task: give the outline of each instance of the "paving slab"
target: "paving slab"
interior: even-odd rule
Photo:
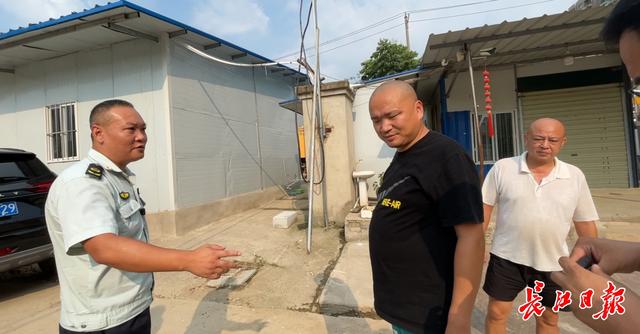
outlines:
[[[287,229],[273,229],[272,224],[273,212],[269,203],[265,208],[251,210],[214,222],[210,225],[179,238],[171,238],[155,241],[158,245],[183,249],[192,249],[204,244],[219,244],[228,248],[241,251],[242,255],[234,259],[245,268],[257,269],[256,273],[246,286],[236,289],[213,289],[207,286],[207,280],[183,272],[157,273],[154,295],[161,298],[170,298],[202,300],[253,307],[290,309],[295,310],[311,310],[317,301],[319,285],[325,278],[325,269],[336,260],[342,246],[339,228],[313,228],[313,253],[307,254],[305,246],[306,238],[306,224],[298,223]]]
[[[194,334],[253,333],[276,334],[296,333],[323,334],[354,334],[361,333],[388,334],[392,333],[390,325],[382,320],[368,319],[353,317],[337,317],[307,312],[301,312],[282,309],[253,308],[206,301],[183,300],[156,298],[151,306],[152,334],[174,334],[179,333]],[[57,322],[59,318],[59,304],[42,313],[25,312],[26,317],[16,323],[4,324],[0,331],[3,334],[57,333]]]
[[[593,188],[591,192],[599,214],[601,221],[619,221],[640,223],[640,188]]]
[[[267,334],[274,333],[297,333],[322,334],[326,333],[347,334],[362,333],[391,334],[390,325],[383,321],[379,320],[348,317],[335,317],[318,314],[280,309],[274,309],[252,308],[205,301],[199,302],[188,300],[171,301],[165,300],[156,300],[151,310],[153,322],[152,334],[167,334],[184,333],[188,334],[261,333]]]
[[[341,228],[313,228],[313,251],[308,255],[305,248],[306,224],[296,224],[285,230],[272,228],[273,206],[268,205],[262,208],[250,210],[213,222],[202,228],[183,236],[152,239],[152,243],[160,246],[184,249],[193,249],[206,244],[217,244],[242,251],[242,256],[235,258],[243,269],[253,269],[255,275],[244,284],[213,289],[207,286],[207,279],[197,277],[187,272],[164,272],[154,274],[156,280],[152,310],[153,333],[391,333],[389,325],[380,320],[355,317],[335,317],[319,314],[317,304],[321,289],[342,248]],[[0,288],[0,324],[0,333],[57,333],[57,322],[59,318],[59,291],[57,286],[35,281],[28,285],[28,278],[4,279],[0,278],[0,287],[11,288],[11,292]],[[276,205],[292,211],[296,203],[284,201]]]
[[[258,269],[243,269],[240,268],[231,270],[226,274],[217,279],[210,280],[206,283],[208,287],[216,288],[233,287],[237,287],[242,285],[248,282],[256,273]]]
[[[319,300],[320,311],[323,313],[336,315],[354,313],[375,316],[373,294],[372,275],[369,252],[369,242],[350,242],[345,244],[341,255],[336,265],[326,283]]]

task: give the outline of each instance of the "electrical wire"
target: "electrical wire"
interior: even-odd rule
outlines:
[[[301,37],[300,50],[299,54],[298,59],[306,59],[306,51],[304,47],[304,42],[306,34],[310,21],[311,12],[313,4],[312,2],[310,3],[304,28],[303,29],[302,18],[302,12],[304,1],[305,0],[301,0],[300,3],[300,7],[299,18]],[[299,64],[299,70],[300,68],[301,64],[300,66]]]
[[[443,10],[476,5],[491,2],[495,2],[500,0],[486,0],[482,1],[468,3],[439,7],[405,11],[405,12],[398,13],[393,16],[389,17],[378,22],[351,32],[346,34],[324,42],[320,44],[322,46],[351,36],[370,29],[380,25],[394,20],[394,19],[402,17],[406,14],[413,14],[417,13]]]
[[[306,69],[308,73],[315,75],[315,73],[311,66],[307,61],[306,51],[304,47],[304,41],[310,21],[311,11],[314,3],[310,3],[304,28],[302,22],[302,11],[304,4],[304,0],[300,0],[299,18],[301,38],[298,64]],[[319,185],[324,181],[325,175],[325,156],[323,139],[320,135],[320,163],[321,177],[319,181],[313,181],[313,185]],[[320,132],[320,128],[318,125],[317,130],[312,128],[312,136],[316,136],[316,132]],[[302,178],[305,183],[310,183],[310,180],[301,173]],[[305,156],[306,168],[312,163],[316,161],[307,161]],[[297,116],[295,120],[296,128],[296,132],[298,127]],[[309,116],[308,112],[306,116]]]
[[[499,8],[487,10],[468,13],[452,15],[450,16],[445,16],[433,18],[420,19],[416,20],[410,20],[411,23],[416,22],[430,21],[443,19],[461,17],[465,16],[469,16],[478,14],[494,12],[498,11],[511,9],[518,8],[540,4],[554,1],[556,0],[546,0],[524,4]]]
[[[480,14],[523,7],[535,5],[554,1],[556,0],[543,0],[545,1],[540,1],[526,4],[497,8],[489,10],[460,14],[423,19],[414,20],[408,21],[412,23],[414,22],[431,21],[452,18],[475,15]],[[332,48],[320,51],[320,55],[321,54],[335,50],[358,42],[385,32],[399,27],[404,25],[404,23],[391,27],[349,42],[343,44]]]
[[[395,19],[402,17],[407,13],[410,13],[408,14],[443,10],[476,5],[486,3],[499,1],[501,0],[483,0],[485,1],[480,1],[455,5],[446,6],[431,8],[412,10],[407,11],[399,13],[376,22],[348,33],[320,43],[320,47],[358,34],[367,30],[372,29],[383,24],[393,21]],[[299,52],[294,52],[275,58],[276,60],[285,58],[296,55]],[[314,47],[310,47],[305,51],[309,51],[314,49]]]
[[[310,4],[307,16],[306,23],[303,29],[302,12],[304,5],[304,0],[301,0],[299,8],[299,22],[301,42],[300,43],[300,49],[298,59],[298,72],[303,66],[308,73],[308,64],[302,62],[306,57],[306,52],[304,46],[304,42],[305,36],[310,20],[311,11],[312,7],[312,2]],[[300,139],[298,133],[298,121],[297,116],[294,112],[296,132],[296,137],[299,148],[300,146]],[[301,178],[305,183],[309,183],[308,179],[305,172],[301,170]],[[309,162],[310,161],[306,161],[306,153],[305,155],[305,170]],[[299,160],[301,163],[300,151],[298,148],[298,154]],[[306,143],[302,143],[302,145],[306,145]]]
[[[404,25],[404,23],[401,23],[401,24],[394,26],[385,29],[371,34],[363,37],[344,44],[328,49],[324,50],[321,51],[320,54],[326,53],[352,44],[369,38],[391,30],[395,29]]]

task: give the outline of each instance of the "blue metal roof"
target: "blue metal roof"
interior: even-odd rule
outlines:
[[[20,27],[17,29],[11,29],[5,33],[0,33],[0,41],[33,31],[53,26],[67,22],[84,18],[92,15],[97,14],[121,7],[126,7],[143,13],[150,16],[181,28],[193,33],[197,34],[226,46],[230,47],[267,62],[274,62],[272,60],[232,43],[170,18],[128,1],[122,0],[115,2],[110,2],[104,5],[97,5],[92,8],[83,10],[81,13],[74,12],[56,19],[52,18],[46,21],[35,24],[30,24],[26,27]],[[306,77],[306,75],[300,72],[283,65],[279,66]]]
[[[415,74],[419,73],[425,70],[425,68],[419,67],[418,68],[406,70],[402,72],[390,74],[388,75],[364,81],[363,84],[367,85],[381,81],[384,81],[389,79],[398,77],[406,75]]]

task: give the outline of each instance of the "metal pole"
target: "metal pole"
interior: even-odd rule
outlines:
[[[410,49],[409,29],[409,13],[407,12],[405,12],[404,18],[405,26],[406,44],[407,49]]]
[[[466,55],[468,59],[468,63],[472,94],[473,100],[474,113],[475,125],[475,135],[478,151],[478,156],[480,164],[479,169],[480,183],[484,182],[483,181],[484,175],[484,154],[483,145],[480,133],[480,129],[476,96],[475,89],[473,71],[471,56],[470,50],[466,44],[465,45]]]
[[[316,117],[315,113],[316,107],[315,101],[316,97],[315,92],[315,82],[314,84],[314,93],[312,99],[311,134],[310,142],[309,159],[307,162],[307,165],[309,169],[309,196],[308,200],[309,204],[308,207],[309,213],[308,213],[307,236],[307,251],[310,255],[311,251],[312,230],[313,222],[313,209],[314,189],[315,164],[314,159],[315,153],[316,121]]]
[[[311,140],[311,145],[309,165],[310,170],[309,203],[309,209],[307,232],[307,253],[311,254],[312,242],[313,212],[313,201],[315,177],[315,159],[314,161],[315,151],[316,123],[317,119],[318,94],[317,93],[320,74],[318,71],[318,39],[317,6],[316,0],[313,0],[312,4],[314,11],[314,17],[316,33],[316,68],[314,74],[312,105]],[[320,140],[322,140],[321,136]]]
[[[320,56],[319,48],[320,38],[320,33],[317,12],[317,0],[314,0],[313,6],[314,10],[315,32],[316,30],[315,39],[315,50],[316,64],[315,68],[316,78],[314,86],[318,88],[315,91],[317,95],[316,99],[317,107],[316,107],[320,130],[319,141],[320,139],[320,145],[324,145],[325,131],[322,108],[321,91]],[[323,216],[324,227],[328,228],[328,215],[327,208],[328,204],[327,200],[326,179],[326,164],[325,157],[326,157],[324,148],[323,147],[321,159],[322,173],[323,176],[321,184]]]

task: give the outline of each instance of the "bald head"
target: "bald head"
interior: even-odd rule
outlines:
[[[401,152],[407,150],[428,132],[428,130],[423,122],[424,108],[421,101],[417,99],[417,96],[412,86],[402,81],[390,81],[379,86],[373,93],[369,102],[369,112],[375,130],[379,137],[390,147],[395,148]]]
[[[536,120],[531,123],[526,133],[531,134],[541,130],[547,132],[551,132],[557,134],[557,136],[561,138],[565,137],[566,133],[564,124],[560,121],[556,119],[552,118],[541,118]]]
[[[417,100],[417,96],[415,91],[413,87],[407,83],[403,81],[399,80],[392,80],[394,81],[389,81],[382,84],[375,89],[371,96],[369,104],[369,109],[376,98],[387,97],[391,95],[395,97],[400,100],[405,100],[413,103]]]
[[[543,165],[552,166],[555,164],[555,158],[560,152],[566,141],[566,134],[564,124],[556,119],[550,118],[540,118],[531,123],[525,137],[525,144],[527,151],[527,162],[530,168]]]

